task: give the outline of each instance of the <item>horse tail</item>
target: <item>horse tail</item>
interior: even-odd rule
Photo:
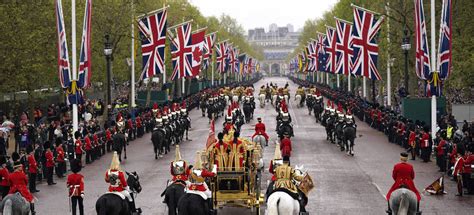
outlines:
[[[400,202],[398,210],[398,214],[407,214],[408,212],[409,206],[410,202],[409,204],[408,194],[407,191],[404,190],[401,195],[400,198]]]
[[[267,203],[268,215],[277,215],[279,214],[279,210],[280,196],[276,195],[270,195],[268,198]]]
[[[3,209],[3,215],[12,215],[13,211],[12,213],[13,204],[11,199],[9,198],[4,202]]]
[[[96,209],[98,213],[96,214],[101,215],[107,215],[107,199],[102,197],[98,200],[98,208],[96,208]]]

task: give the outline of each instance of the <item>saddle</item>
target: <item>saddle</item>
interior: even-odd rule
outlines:
[[[123,200],[127,199],[126,198],[126,196],[119,192],[107,192],[104,194],[114,194],[118,196]]]

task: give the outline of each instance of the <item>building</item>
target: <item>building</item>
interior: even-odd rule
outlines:
[[[248,30],[248,41],[253,45],[257,45],[263,48],[265,58],[262,62],[262,69],[268,72],[275,74],[286,71],[286,66],[285,62],[288,56],[298,45],[298,39],[301,32],[294,32],[294,27],[290,24],[280,27],[275,24],[271,24],[266,32],[264,28],[257,28]]]

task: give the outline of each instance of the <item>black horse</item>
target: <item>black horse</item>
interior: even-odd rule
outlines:
[[[112,149],[117,152],[118,156],[119,156],[119,160],[121,161],[122,149],[124,152],[124,159],[127,159],[126,150],[126,140],[125,136],[121,131],[113,136],[113,142]]]
[[[282,122],[278,129],[278,135],[280,139],[283,139],[283,135],[286,133],[290,135],[292,137],[294,136],[293,129],[290,123],[286,122]]]
[[[344,140],[346,148],[346,150],[350,156],[351,155],[354,156],[354,148],[353,150],[354,145],[354,141],[356,137],[356,128],[353,126],[346,126],[344,129]]]
[[[184,134],[186,136],[186,140],[189,140],[188,136],[189,130],[191,127],[191,121],[190,117],[186,115],[187,116],[182,116],[181,118],[182,132],[182,138],[184,138]]]
[[[170,215],[174,215],[178,214],[177,211],[178,207],[178,203],[180,199],[185,193],[185,183],[180,181],[177,181],[167,187],[165,191],[161,194],[161,196],[165,196],[164,203],[167,204],[168,210],[168,214]]]
[[[337,122],[335,128],[335,136],[336,142],[340,147],[341,151],[345,150],[344,149],[343,139],[344,139],[343,129],[344,123],[342,122]]]
[[[306,103],[306,107],[307,105],[309,115],[311,115],[311,113],[313,110],[314,103],[314,99],[312,95],[311,94],[307,94]]]
[[[151,137],[151,140],[153,144],[155,156],[155,159],[158,159],[158,156],[162,156],[163,153],[164,155],[164,142],[166,137],[166,133],[164,129],[162,128],[155,128],[157,129],[153,130]]]
[[[323,104],[322,99],[316,99],[313,105],[313,109],[315,117],[316,117],[316,122],[320,122],[319,121],[321,117],[321,115],[323,111]]]
[[[330,140],[332,144],[333,142],[334,144],[334,138],[333,134],[335,127],[335,117],[333,116],[329,116],[326,121],[326,128],[327,140]]]
[[[251,103],[247,102],[246,101],[243,105],[243,110],[245,118],[245,122],[248,123],[250,122],[252,112],[252,108]]]
[[[141,209],[136,209],[136,211],[131,211],[130,205],[127,199],[123,199],[117,195],[112,193],[107,193],[98,198],[95,207],[96,207],[96,211],[98,215],[107,215],[111,214],[116,215],[124,215],[141,214]],[[133,199],[133,193],[140,193],[142,189],[139,181],[139,177],[136,172],[128,173],[127,171],[127,183],[130,188],[132,197]]]
[[[209,203],[200,196],[195,194],[185,193],[180,199],[178,203],[178,207],[179,215],[206,215],[210,214]]]

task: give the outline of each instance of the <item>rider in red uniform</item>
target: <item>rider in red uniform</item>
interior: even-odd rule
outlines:
[[[171,162],[170,167],[170,172],[172,176],[172,183],[179,182],[185,185],[186,181],[188,181],[188,178],[190,174],[190,168],[192,168],[192,165],[188,166],[185,160],[182,159],[180,154],[179,145],[176,145],[175,156],[175,160]]]
[[[255,132],[252,137],[252,139],[257,135],[261,135],[265,137],[266,141],[266,145],[268,145],[269,136],[268,136],[266,132],[266,128],[264,123],[262,123],[262,119],[260,117],[256,119],[259,121],[258,122],[255,126]]]
[[[288,133],[284,133],[284,137],[281,141],[280,148],[282,156],[284,159],[289,161],[290,156],[291,158],[292,144]]]
[[[392,192],[399,188],[404,187],[412,191],[416,194],[418,203],[418,206],[421,199],[420,193],[419,192],[416,188],[414,183],[415,173],[411,164],[407,163],[408,158],[408,154],[406,153],[402,153],[400,154],[401,158],[401,162],[395,165],[393,169],[392,176],[395,182],[394,183],[391,188],[388,192],[386,196],[386,199],[389,204],[390,197]],[[390,207],[389,205],[389,209],[390,211]]]
[[[14,194],[18,192],[19,193],[30,203],[30,207],[31,213],[33,215],[35,214],[34,203],[34,198],[32,194],[29,191],[27,187],[28,181],[26,174],[24,173],[22,164],[18,161],[14,161],[14,172],[9,175],[9,181],[10,187],[9,194]]]
[[[112,161],[110,167],[105,174],[105,181],[110,184],[109,185],[108,191],[111,192],[116,192],[126,197],[128,200],[130,207],[130,211],[136,211],[136,210],[133,198],[130,193],[130,189],[129,188],[126,180],[124,171],[121,170],[120,163],[117,152],[114,152],[112,159]]]

